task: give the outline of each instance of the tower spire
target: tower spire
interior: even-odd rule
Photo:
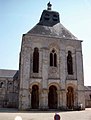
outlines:
[[[47,10],[51,10],[51,7],[52,5],[49,0],[49,3],[47,5]]]

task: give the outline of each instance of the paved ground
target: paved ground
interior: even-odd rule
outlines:
[[[36,112],[38,111],[33,112],[35,111],[21,112],[14,109],[0,109],[0,120],[15,120],[16,115],[17,116],[21,116],[22,118],[22,120],[54,120],[54,118],[53,118],[55,114],[54,110],[53,112],[45,112],[47,111],[43,112]],[[87,109],[83,111],[76,111],[62,112],[58,112],[61,117],[61,120],[91,120],[91,108],[89,109]],[[19,118],[18,120],[20,120]]]

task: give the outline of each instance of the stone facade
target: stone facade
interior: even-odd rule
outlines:
[[[89,108],[91,108],[91,86],[85,86],[85,106]]]
[[[43,11],[40,19],[39,23],[35,25],[35,27],[30,30],[30,31],[23,35],[20,54],[19,71],[14,71],[14,73],[11,78],[8,79],[12,81],[12,87],[10,87],[9,94],[7,95],[7,88],[8,77],[3,76],[3,79],[0,75],[0,81],[4,81],[6,85],[3,90],[3,84],[1,84],[0,93],[1,91],[0,102],[1,106],[4,107],[3,103],[1,102],[6,100],[6,96],[8,96],[8,101],[6,105],[6,107],[18,107],[20,111],[21,110],[40,109],[44,110],[53,109],[67,110],[70,109],[78,109],[80,104],[81,106],[82,104],[82,109],[85,109],[85,102],[87,107],[91,105],[90,99],[87,98],[85,94],[86,93],[90,94],[91,93],[91,89],[87,90],[84,86],[83,64],[82,49],[82,41],[77,39],[76,37],[61,24],[60,21],[59,13],[51,10],[51,6],[49,2],[48,7],[48,9]]]
[[[20,81],[19,102],[19,109],[23,110],[30,109],[77,109],[80,103],[81,104],[82,104],[83,109],[85,109],[85,101],[84,88],[83,67],[82,49],[81,45],[82,41],[79,40],[66,29],[60,22],[59,13],[54,11],[46,10],[44,10],[41,16],[39,23],[32,29],[27,33],[23,35],[22,42],[20,58]],[[34,57],[35,49],[37,49],[38,53],[37,52],[38,57],[38,68],[39,67],[37,72],[34,72],[33,69],[34,59],[36,59],[37,59],[37,57],[35,58]],[[68,73],[67,58],[68,54],[71,54],[72,63],[72,73]],[[54,58],[51,58],[51,55],[53,55]],[[35,94],[35,98],[33,97]]]
[[[83,72],[82,63],[82,58],[81,41],[76,40],[72,40],[56,38],[47,37],[41,36],[34,36],[36,35],[27,36],[27,35],[23,37],[23,41],[21,55],[21,63],[20,90],[21,90],[19,95],[20,97],[20,102],[19,107],[20,109],[24,109],[31,108],[31,94],[33,85],[37,85],[39,89],[39,108],[48,108],[48,95],[50,86],[55,86],[57,90],[57,100],[58,98],[57,108],[66,108],[67,93],[67,89],[68,87],[72,87],[74,90],[74,107],[77,107],[79,102],[83,104],[83,108],[85,108],[84,86]],[[36,46],[39,50],[39,73],[33,73],[33,51]],[[67,55],[68,51],[70,51],[72,52],[73,64],[73,75],[68,75],[67,70]],[[53,49],[55,49],[57,53],[57,67],[52,66],[52,68],[49,64],[50,57],[49,59],[50,51]],[[21,99],[21,97],[22,93],[23,95]],[[21,103],[22,101],[22,105],[21,107]]]
[[[19,83],[18,79],[14,79],[14,75],[15,77],[17,72],[16,70],[0,70],[0,107],[7,107],[11,108],[12,107],[17,108],[18,106],[18,102],[16,101],[18,101],[19,87]]]

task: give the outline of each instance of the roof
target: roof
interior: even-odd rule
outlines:
[[[18,80],[19,74],[19,70],[17,71],[16,72],[13,77],[14,80]]]
[[[91,91],[91,86],[84,86],[86,91]]]
[[[77,41],[77,37],[76,37],[68,30],[60,23],[60,17],[58,12],[50,10],[43,10],[42,14],[40,18],[39,23],[34,26],[31,30],[27,32],[27,35],[34,34],[38,35],[42,35],[43,37],[43,35],[49,37],[47,36],[51,37],[55,37],[69,39],[76,39]]]
[[[36,26],[32,28],[27,34],[27,35],[32,34],[45,35],[45,36],[54,37],[62,38],[69,39],[76,39],[77,41],[77,37],[76,37],[68,30],[60,23],[59,23],[55,24],[55,25],[51,27],[50,26],[38,25],[40,24],[34,25]]]
[[[12,77],[16,74],[17,70],[10,70],[0,69],[0,77]]]

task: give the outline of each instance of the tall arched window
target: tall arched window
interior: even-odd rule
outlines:
[[[72,76],[73,72],[73,64],[72,55],[71,51],[68,51],[67,62],[67,68],[68,74],[71,74]]]
[[[54,49],[53,49],[50,54],[50,66],[58,67],[57,66],[57,55]]]
[[[33,59],[33,71],[34,73],[38,73],[39,71],[39,52],[38,48],[34,48]]]

